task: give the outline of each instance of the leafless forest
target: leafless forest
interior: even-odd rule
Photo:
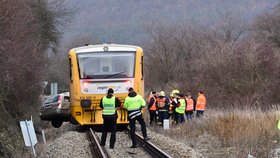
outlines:
[[[175,13],[166,14],[166,17],[174,17],[168,22],[160,12],[155,12],[153,21],[137,21],[139,17],[151,16],[144,11],[137,12],[137,16],[131,16],[129,20],[121,19],[114,21],[107,19],[103,25],[97,25],[100,20],[94,19],[97,26],[91,25],[86,25],[87,17],[79,18],[78,22],[84,21],[81,27],[89,29],[85,31],[83,29],[69,33],[63,32],[78,28],[79,23],[71,24],[71,20],[79,13],[85,13],[76,8],[66,8],[65,2],[45,0],[34,1],[30,0],[1,0],[0,5],[0,106],[0,157],[18,157],[25,152],[18,122],[22,119],[29,119],[32,114],[36,123],[38,119],[38,111],[41,94],[49,92],[43,91],[42,81],[59,82],[59,91],[66,91],[68,87],[68,66],[67,53],[70,48],[89,43],[94,44],[102,42],[101,37],[105,33],[110,42],[140,45],[144,49],[145,57],[145,83],[146,91],[154,90],[170,92],[173,88],[180,89],[183,93],[191,92],[195,94],[198,90],[202,90],[206,93],[208,109],[259,109],[263,111],[268,111],[280,102],[280,95],[278,91],[280,87],[280,7],[276,4],[252,17],[242,18],[231,11],[225,14],[216,14],[210,19],[205,16],[198,21],[191,17],[185,19],[177,18]],[[106,13],[111,14],[117,13],[124,18],[127,12],[122,12],[121,7],[114,7],[114,12],[108,12],[107,6],[116,6],[115,2],[109,1],[97,10],[90,12],[101,19]],[[137,5],[144,7],[163,7],[162,1],[153,1],[150,5],[144,1],[136,1],[131,8],[123,2],[118,5],[126,8],[130,11],[137,9]],[[185,6],[188,2],[181,2],[181,4],[165,6],[169,10],[176,10],[178,6]],[[257,9],[268,4],[263,1],[256,1],[257,5],[253,6]],[[223,2],[214,0],[209,2],[210,7]],[[180,8],[182,15],[188,14],[188,10]],[[248,1],[245,5],[253,5],[255,1]],[[60,43],[62,37],[67,38],[64,43]],[[195,7],[200,3],[190,1]],[[207,15],[212,12],[202,12]],[[76,1],[70,5],[75,6]],[[100,1],[95,5],[101,5]],[[243,10],[251,8],[247,6]],[[215,17],[219,17],[217,22]],[[121,28],[126,31],[121,32]]]
[[[0,3],[0,71],[0,79],[0,127],[0,157],[21,157],[24,147],[18,120],[30,119],[30,115],[34,115],[35,121],[38,112],[40,97],[42,90],[42,83],[46,68],[48,67],[48,60],[46,52],[47,49],[55,49],[58,45],[58,41],[61,35],[60,28],[68,19],[70,12],[64,10],[61,2],[54,2],[50,3],[44,0],[40,1],[24,0],[20,1],[14,0],[2,0]]]
[[[279,25],[276,19],[280,15],[277,7],[273,12],[258,16],[252,24],[246,24],[242,23],[233,17],[226,17],[225,21],[217,28],[213,29],[198,25],[162,26],[155,26],[151,42],[145,45],[146,51],[146,84],[148,88],[170,90],[176,87],[184,92],[190,91],[195,94],[199,90],[204,90],[208,98],[208,102],[211,107],[219,106],[225,108],[236,106],[241,108],[245,105],[267,109],[269,105],[279,103],[280,96],[278,92],[279,88],[279,44],[277,32]]]

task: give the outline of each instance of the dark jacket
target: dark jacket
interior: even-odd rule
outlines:
[[[128,96],[130,97],[134,97],[137,96],[137,93],[134,91],[130,92],[129,92]]]
[[[169,111],[170,106],[170,102],[168,97],[164,96],[159,96],[158,98],[160,99],[165,98],[165,106],[164,106],[161,108],[158,107],[158,111],[159,110]]]
[[[180,98],[175,98],[171,104],[174,106],[172,107],[176,107],[174,108],[179,107],[180,107],[180,104],[179,99],[183,99],[183,97],[178,97]],[[186,102],[187,103],[186,99],[184,99]]]
[[[195,100],[192,96],[191,98],[193,101],[194,107],[194,111],[196,111],[196,98]]]

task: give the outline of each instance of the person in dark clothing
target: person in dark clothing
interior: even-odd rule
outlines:
[[[172,102],[173,106],[177,107],[175,109],[175,120],[176,124],[182,123],[186,120],[184,118],[186,107],[186,101],[183,94],[179,93],[178,95],[179,97],[177,98]]]
[[[172,103],[175,98],[173,93],[170,94],[170,100],[169,98],[170,104],[168,118],[172,117],[171,118],[173,121],[174,119],[173,111],[174,111]]]
[[[171,117],[172,123],[172,124],[175,123],[175,119],[176,111],[175,112],[176,107],[175,104],[176,106],[178,95],[176,94],[179,94],[179,90],[175,89],[171,92],[170,97],[170,104],[169,113],[169,117]]]
[[[157,99],[157,106],[159,113],[159,121],[158,123],[162,125],[163,125],[163,121],[164,119],[168,119],[168,114],[170,103],[169,99],[167,99],[169,98],[165,96],[165,92],[164,91],[160,91],[162,92],[159,92],[159,97]]]
[[[137,146],[135,132],[135,124],[136,120],[140,123],[141,127],[141,129],[144,140],[148,140],[147,134],[146,127],[144,120],[142,116],[141,109],[146,106],[144,105],[146,104],[145,101],[142,96],[138,95],[137,94],[134,90],[133,88],[129,88],[129,93],[124,102],[124,108],[127,109],[128,113],[128,116],[131,135],[132,145],[130,148],[136,148]]]
[[[157,118],[156,109],[157,111],[156,104],[156,92],[154,91],[152,91],[150,96],[148,100],[148,108],[150,116],[150,125],[153,125],[154,122],[157,122]]]
[[[100,108],[104,109],[103,110],[102,113],[103,119],[103,123],[101,141],[101,146],[105,146],[106,139],[108,131],[109,132],[111,132],[110,143],[110,148],[113,150],[116,139],[116,130],[117,116],[118,118],[116,109],[120,107],[121,106],[121,102],[117,97],[113,96],[114,91],[110,88],[109,90],[108,88],[107,96],[105,96],[101,99],[100,104]]]

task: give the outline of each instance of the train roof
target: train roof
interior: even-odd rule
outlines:
[[[136,51],[138,47],[139,48],[141,47],[132,45],[116,44],[101,44],[99,45],[90,45],[81,47],[73,48],[73,50],[77,53],[90,52],[94,52],[105,51],[106,48],[107,50],[108,51]]]

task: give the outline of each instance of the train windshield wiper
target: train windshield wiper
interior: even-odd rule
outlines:
[[[117,72],[113,74],[109,75],[106,77],[105,76],[106,80],[108,78],[110,78],[117,75],[122,74],[126,72],[126,70],[118,72]]]

